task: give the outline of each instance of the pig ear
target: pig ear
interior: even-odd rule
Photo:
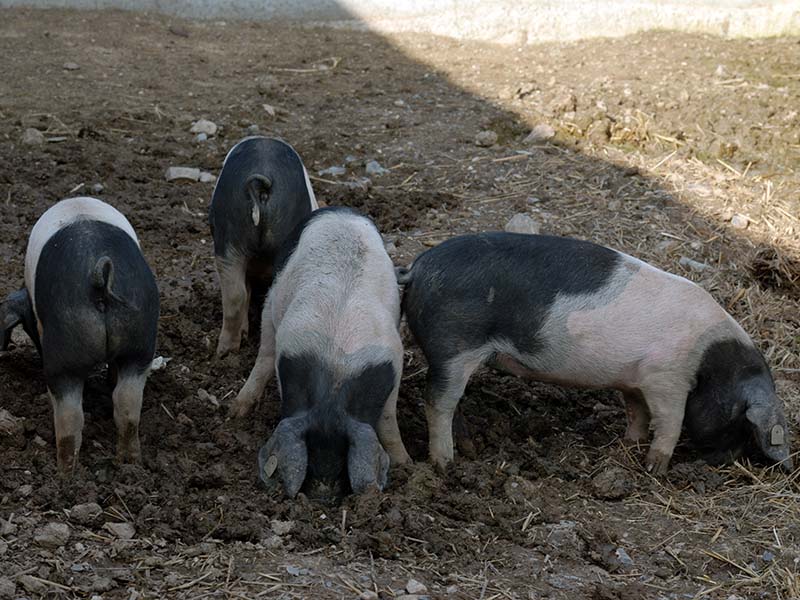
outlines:
[[[296,417],[291,417],[281,420],[266,444],[261,449],[259,453],[259,475],[262,481],[268,484],[276,470],[283,484],[287,495],[293,498],[299,491],[305,479],[307,469],[308,457],[305,436],[307,421],[304,415]]]
[[[359,494],[373,486],[381,490],[386,486],[389,463],[389,457],[381,445],[373,428],[367,424],[352,419],[348,425],[348,436],[350,444],[348,454],[348,471],[351,487],[354,493]]]
[[[11,339],[11,333],[17,325],[21,324],[40,352],[40,343],[33,308],[27,290],[24,288],[8,295],[0,305],[0,349],[7,350]]]

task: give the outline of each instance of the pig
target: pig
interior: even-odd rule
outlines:
[[[219,276],[222,299],[223,323],[216,351],[217,356],[221,357],[239,349],[242,337],[247,335],[249,328],[248,312],[251,304],[252,288],[254,284],[264,284],[268,287],[272,280],[275,256],[282,243],[290,234],[298,223],[318,206],[307,172],[299,156],[289,144],[277,139],[258,136],[244,138],[231,149],[225,159],[213,193],[209,211],[209,223],[213,239],[216,268]]]
[[[25,256],[25,288],[11,294],[0,306],[4,350],[15,326],[21,323],[40,351],[45,379],[53,407],[58,469],[63,474],[71,474],[77,465],[84,421],[82,401],[84,383],[92,369],[107,362],[115,384],[112,395],[117,433],[117,458],[122,462],[139,462],[141,454],[138,431],[144,388],[155,350],[159,307],[159,293],[154,276],[142,254],[137,236],[128,220],[112,206],[94,198],[78,197],[60,201],[44,212],[32,229]]]
[[[259,475],[266,484],[276,470],[287,495],[292,498],[303,488],[314,497],[360,493],[371,487],[384,488],[390,463],[397,464],[410,461],[400,436],[395,413],[403,362],[403,349],[399,333],[400,301],[393,265],[384,248],[380,234],[369,219],[347,208],[333,207],[316,210],[301,223],[282,247],[276,262],[276,277],[263,306],[260,347],[252,372],[230,408],[234,417],[246,416],[263,393],[265,386],[276,371],[281,402],[281,420],[259,454]]]
[[[740,456],[750,437],[762,454],[787,469],[792,469],[786,420],[766,361],[742,328],[700,286],[615,250],[581,240],[542,235],[490,232],[453,238],[419,255],[408,269],[397,269],[398,282],[405,286],[402,307],[410,329],[428,361],[426,405],[431,461],[442,466],[453,459],[452,422],[454,412],[472,372],[484,364],[514,375],[563,385],[621,390],[627,413],[626,440],[645,443],[651,423],[655,433],[644,463],[649,472],[665,474],[684,422],[690,436],[711,461]]]

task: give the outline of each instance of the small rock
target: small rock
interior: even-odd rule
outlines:
[[[668,253],[679,244],[676,240],[664,240],[660,242],[655,246],[658,252],[664,253]]]
[[[379,596],[377,593],[371,590],[364,590],[359,596],[359,600],[378,600]]]
[[[10,519],[8,520],[4,520],[0,517],[0,536],[4,536],[15,535],[18,530],[16,523],[12,523]]]
[[[15,416],[7,410],[0,408],[0,447],[7,445],[16,448],[23,448],[25,445],[25,440],[23,419]]]
[[[423,594],[427,592],[427,587],[422,583],[414,579],[410,579],[407,583],[405,589],[410,594]]]
[[[762,555],[762,559],[766,562],[770,562],[774,560],[775,556],[771,551],[767,550],[766,549]],[[2,552],[0,552],[1,556]]]
[[[618,547],[615,552],[615,554],[620,563],[625,566],[633,566],[634,562],[623,547]]]
[[[281,536],[285,535],[291,532],[295,525],[295,522],[291,520],[288,521],[272,520],[270,524],[272,530],[276,535]]]
[[[325,169],[318,171],[318,174],[322,176],[332,176],[337,177],[346,174],[347,170],[346,168],[339,166],[332,166]]]
[[[732,208],[725,208],[720,214],[720,216],[721,220],[726,221],[731,221],[735,214],[735,213]]]
[[[592,485],[595,496],[602,499],[614,500],[623,498],[631,494],[634,489],[634,483],[629,473],[624,469],[617,467],[611,467],[605,469],[592,479]]]
[[[266,548],[272,550],[280,548],[283,544],[283,540],[280,536],[271,534],[260,540],[260,544]]]
[[[446,590],[445,590],[448,595],[452,595],[458,593],[459,589],[460,588],[456,585],[455,584],[447,586]]]
[[[498,136],[496,132],[489,130],[485,130],[478,133],[475,138],[475,145],[482,147],[490,147],[497,143],[498,139]]]
[[[47,548],[57,548],[63,546],[68,541],[70,534],[69,526],[64,523],[51,522],[39,529],[35,534],[34,539],[37,545]]]
[[[252,136],[258,134],[260,130],[260,126],[256,124],[252,124],[247,127],[246,132],[247,134]]]
[[[6,541],[0,540],[0,557],[1,557],[6,554],[6,553],[8,549],[8,545]]]
[[[732,226],[737,229],[746,229],[749,224],[749,219],[747,216],[740,214],[735,214],[730,221]]]
[[[14,598],[15,594],[16,586],[13,581],[5,577],[0,577],[0,599],[5,600],[9,600]]]
[[[88,525],[94,522],[102,515],[103,511],[100,505],[96,503],[86,503],[73,506],[69,513],[70,520],[83,525]]]
[[[260,78],[257,83],[257,90],[259,94],[264,95],[268,95],[275,91],[278,87],[279,83],[277,78],[271,75],[267,75]]]
[[[198,181],[200,178],[200,168],[184,167],[173,166],[166,169],[165,177],[167,181],[182,180]]]
[[[106,522],[103,527],[121,540],[129,540],[133,538],[135,534],[135,528],[132,524],[127,522],[118,523]]]
[[[535,126],[524,140],[524,143],[537,143],[549,140],[556,136],[556,130],[548,124],[543,123]]]
[[[48,445],[46,441],[38,435],[35,435],[32,441],[34,445],[39,447],[42,448],[46,447]]]
[[[156,371],[166,367],[166,365],[173,359],[170,357],[157,356],[159,357],[154,358],[151,364],[151,370]]]
[[[197,392],[198,398],[202,401],[211,403],[214,407],[219,407],[220,405],[215,395],[209,394],[204,388],[199,388]]]
[[[27,145],[39,145],[44,143],[45,139],[43,134],[38,130],[34,128],[27,128],[24,132],[21,139],[22,144]]]
[[[218,126],[213,122],[205,119],[201,119],[193,123],[192,127],[190,128],[190,132],[195,134],[204,133],[208,136],[213,136],[217,132]]]
[[[307,575],[311,572],[307,569],[294,566],[286,566],[286,571],[291,575],[296,576]]]
[[[385,249],[387,253],[391,256],[395,255],[397,252],[397,248],[394,242],[389,242],[385,245]]]
[[[117,587],[117,583],[111,578],[106,576],[93,576],[91,583],[91,589],[93,592],[97,592],[101,593],[109,591]]]
[[[715,70],[715,76],[719,78],[722,78],[726,76],[727,72],[725,66],[721,64],[718,64]]]
[[[217,178],[216,176],[209,172],[201,171],[199,177],[199,181],[202,183],[215,183]]]
[[[24,484],[19,486],[17,490],[18,495],[22,497],[27,497],[31,495],[33,491],[33,486],[30,484]]]
[[[692,270],[696,272],[701,272],[711,267],[708,264],[701,262],[696,261],[685,256],[681,256],[679,260],[679,264]]]
[[[362,191],[367,192],[372,186],[372,181],[369,177],[364,177],[351,181],[345,182],[344,184],[348,189]],[[320,204],[321,208],[322,206],[321,202]]]
[[[47,589],[47,585],[43,583],[38,579],[29,574],[25,574],[18,577],[16,582],[20,585],[28,592],[32,594],[43,594]]]
[[[93,184],[91,189],[93,193],[98,194],[102,193],[105,189],[102,183],[96,183],[94,184]]]
[[[378,176],[383,175],[389,172],[389,169],[384,168],[381,164],[374,160],[368,161],[365,166],[366,174],[372,176]]]
[[[80,69],[80,67],[77,63],[73,62],[67,62],[63,64],[63,69],[71,71]]]
[[[534,219],[527,215],[522,213],[517,213],[507,222],[504,228],[506,232],[532,234],[538,234],[540,230],[540,225]]]
[[[195,137],[195,141],[199,143],[202,143],[208,140],[208,136],[206,133],[202,132],[198,133]]]

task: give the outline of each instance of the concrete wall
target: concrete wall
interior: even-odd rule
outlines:
[[[97,8],[117,8],[161,13],[199,19],[246,19],[301,22],[305,24],[365,28],[383,32],[416,31],[465,38],[516,44],[546,41],[562,41],[601,36],[615,37],[650,29],[665,29],[713,34],[732,37],[758,37],[800,34],[800,0],[426,0],[0,0],[0,7],[11,6]]]

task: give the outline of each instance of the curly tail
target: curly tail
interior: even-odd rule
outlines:
[[[90,276],[90,282],[93,287],[100,291],[106,301],[113,300],[122,304],[127,304],[123,299],[113,292],[112,288],[114,276],[114,268],[112,260],[107,256],[103,256],[97,262]]]
[[[245,193],[251,201],[251,217],[254,225],[258,226],[261,220],[262,212],[269,201],[270,192],[272,187],[272,181],[269,177],[259,174],[252,174],[246,180],[244,184]]]
[[[403,285],[407,285],[412,281],[413,275],[412,268],[413,270],[413,265],[410,267],[395,267],[395,272],[398,284]]]

